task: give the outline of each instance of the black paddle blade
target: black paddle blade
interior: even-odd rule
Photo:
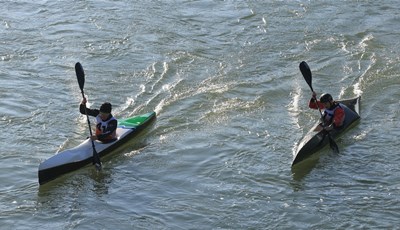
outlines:
[[[312,74],[310,69],[308,65],[305,61],[302,61],[299,66],[301,72],[305,80],[313,92],[312,83]]]
[[[78,61],[75,66],[75,70],[79,86],[81,90],[82,91],[83,91],[85,80],[85,76],[84,71],[82,66]]]
[[[98,171],[100,171],[102,169],[102,165],[100,160],[99,155],[96,151],[94,147],[93,149],[93,163]]]
[[[336,143],[333,139],[328,131],[324,130],[322,131],[323,135],[322,138],[318,144],[318,146],[322,144],[323,143],[325,138],[326,138],[327,135],[328,137],[328,141],[329,139],[330,148],[334,151],[332,152],[339,153],[339,149]]]
[[[329,142],[330,144],[330,148],[334,151],[332,152],[339,153],[339,149],[336,143],[331,137],[328,133]]]

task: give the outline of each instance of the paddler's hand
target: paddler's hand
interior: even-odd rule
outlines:
[[[315,99],[316,99],[317,94],[315,94],[317,93],[313,91],[312,94],[312,98]]]
[[[81,102],[82,105],[86,105],[87,101],[88,100],[84,97]]]
[[[329,126],[324,127],[324,130],[329,131],[331,131],[333,129],[333,125],[329,125]]]
[[[94,141],[99,139],[98,138],[96,135],[94,135],[89,138]]]

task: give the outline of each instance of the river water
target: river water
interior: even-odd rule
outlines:
[[[399,97],[400,6],[397,1],[111,1],[39,1],[0,1],[3,10],[0,19],[0,125],[3,135],[0,151],[0,219],[1,229],[359,229],[398,228],[400,212]],[[86,75],[85,92],[92,107],[97,107],[104,101],[111,101],[116,118],[154,111],[158,112],[156,123],[127,146],[103,161],[103,169],[100,173],[90,166],[39,187],[37,173],[39,164],[59,151],[76,146],[89,135],[85,117],[79,114],[78,107],[81,97],[73,66],[79,61],[83,65]],[[296,145],[319,117],[318,112],[307,108],[311,93],[297,66],[302,60],[307,61],[313,73],[313,87],[318,94],[329,92],[338,99],[362,96],[360,123],[337,140],[340,150],[339,154],[332,153],[329,148],[323,149],[299,169],[292,170],[291,163]]]

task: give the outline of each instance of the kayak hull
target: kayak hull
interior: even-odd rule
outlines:
[[[87,139],[76,147],[62,151],[42,162],[39,166],[38,172],[39,184],[42,185],[65,174],[79,169],[93,162],[93,148],[90,139]],[[156,112],[151,112],[145,114],[125,119],[118,120],[117,136],[117,140],[110,143],[104,144],[98,141],[94,141],[96,150],[100,157],[103,157],[133,138],[152,123],[156,118]]]
[[[313,131],[318,125],[320,122],[319,120],[304,137],[299,144],[296,150],[292,164],[292,166],[304,160],[309,157],[316,152],[323,148],[329,143],[329,139],[326,134],[322,131],[318,132]],[[332,130],[330,133],[331,137],[334,139],[339,136],[345,132],[355,124],[360,118],[360,114],[359,110],[360,104],[360,97],[356,97],[350,99],[338,101],[344,109],[345,113],[345,119],[343,128],[339,130]]]

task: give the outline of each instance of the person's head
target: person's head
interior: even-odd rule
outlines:
[[[329,108],[331,107],[333,100],[332,96],[330,94],[326,93],[324,94],[322,94],[320,98],[320,102],[323,103],[324,107]]]
[[[111,113],[112,109],[112,105],[108,102],[103,103],[100,107],[100,115],[103,120],[108,118]]]

